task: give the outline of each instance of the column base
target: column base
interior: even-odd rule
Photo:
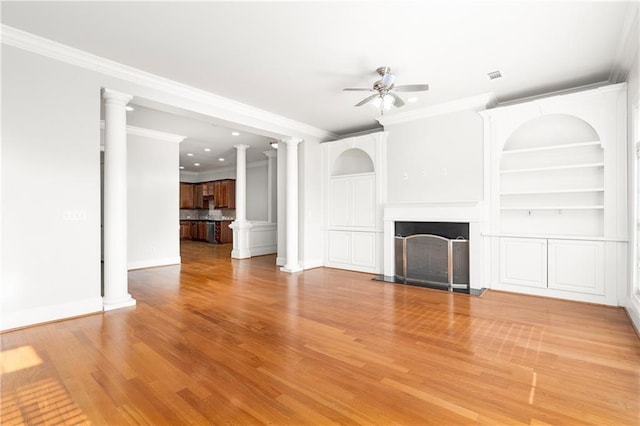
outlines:
[[[134,306],[136,305],[136,300],[129,295],[126,296],[126,297],[110,301],[105,300],[103,299],[103,311],[109,311],[122,308]]]
[[[233,231],[233,248],[230,256],[235,259],[245,259],[251,257],[250,244],[250,230],[252,226],[251,222],[245,220],[239,221],[237,220],[231,223],[230,227]]]
[[[280,271],[290,273],[294,273],[298,272],[303,271],[303,269],[300,265],[288,266],[290,265],[286,265],[282,267],[281,266]]]
[[[231,258],[236,259],[242,259],[251,258],[251,253],[248,249],[244,250],[240,249],[232,249],[231,254]]]
[[[286,263],[286,258],[284,257],[278,257],[280,256],[276,257],[276,265],[279,266],[284,266]]]

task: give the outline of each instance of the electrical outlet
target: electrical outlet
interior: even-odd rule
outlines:
[[[447,176],[447,168],[443,168],[445,167],[441,168],[441,175],[443,176]]]
[[[404,180],[408,180],[409,176],[408,173],[404,172],[406,173],[403,173],[402,178]]]

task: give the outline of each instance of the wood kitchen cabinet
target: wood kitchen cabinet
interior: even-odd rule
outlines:
[[[203,209],[204,207],[203,190],[203,184],[195,184],[194,187],[194,208],[197,209]],[[208,208],[208,204],[207,202],[207,206]]]
[[[189,221],[181,221],[180,224],[180,239],[185,239],[189,240],[192,239],[191,222]]]
[[[216,243],[221,244],[227,244],[233,242],[233,231],[228,226],[233,222],[229,221],[220,221],[216,223]]]
[[[216,181],[213,182],[214,198],[214,204],[215,208],[228,208],[230,209],[235,208],[235,180],[229,179],[224,180]]]
[[[191,209],[195,208],[194,205],[194,184],[188,183],[180,182],[179,193],[180,191],[180,209]]]

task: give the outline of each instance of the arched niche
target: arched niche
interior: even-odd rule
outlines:
[[[506,141],[503,148],[503,151],[524,149],[558,145],[600,141],[600,138],[596,130],[588,123],[582,119],[572,115],[564,114],[549,114],[531,120],[518,127],[509,137]]]
[[[338,176],[354,174],[373,173],[375,170],[373,162],[370,156],[363,150],[356,148],[352,148],[344,151],[337,157],[333,165],[331,175],[334,176]]]

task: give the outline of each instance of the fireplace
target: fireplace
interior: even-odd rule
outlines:
[[[395,280],[408,284],[423,285],[469,293],[469,223],[418,222],[395,222],[394,248],[395,256]]]
[[[388,281],[427,286],[435,286],[445,289],[476,294],[482,291],[482,279],[483,269],[481,227],[483,213],[481,202],[441,202],[387,205],[384,209],[384,229],[383,248],[384,266],[382,279]],[[422,238],[417,235],[430,235],[438,238]],[[419,257],[414,262],[413,255]]]

